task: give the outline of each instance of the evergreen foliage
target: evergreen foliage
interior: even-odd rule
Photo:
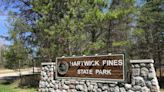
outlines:
[[[40,61],[55,61],[55,58],[60,56],[83,55],[101,54],[114,53],[126,53],[127,58],[136,59],[143,58],[152,58],[158,61],[162,61],[163,45],[164,34],[163,31],[163,18],[164,2],[161,0],[148,0],[137,8],[136,1],[132,0],[10,0],[7,2],[12,2],[13,6],[17,9],[19,9],[19,12],[15,12],[11,11],[11,20],[12,25],[8,39],[12,41],[13,43],[9,48],[5,55],[8,62],[18,61],[21,56],[21,60],[30,60],[29,55],[30,55]]]

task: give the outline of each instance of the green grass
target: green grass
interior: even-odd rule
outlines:
[[[17,86],[17,82],[13,82],[15,83],[9,84],[0,83],[0,92],[37,92],[37,90],[33,88],[25,88],[27,89],[20,88]]]
[[[25,88],[27,89],[20,88],[16,85],[18,85],[18,81],[15,82],[11,84],[5,84],[2,82],[0,82],[0,92],[37,92],[37,90],[33,88]],[[160,92],[164,92],[164,89],[161,89]]]
[[[11,86],[5,85],[0,84],[0,92],[17,92],[15,91],[14,90],[9,87]]]

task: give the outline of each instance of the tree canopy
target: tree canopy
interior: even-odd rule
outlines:
[[[9,37],[6,37],[7,39],[12,41],[13,44],[11,45],[5,54],[7,61],[17,61],[18,59],[27,60],[31,57],[30,56],[37,58],[38,57],[40,61],[55,61],[55,58],[60,56],[83,55],[115,53],[126,53],[127,59],[152,58],[159,62],[163,61],[163,45],[164,41],[163,22],[163,18],[164,2],[161,0],[143,0],[143,5],[137,5],[137,2],[134,0],[8,0],[4,1],[6,5],[10,5],[18,10],[10,12],[10,22],[12,26],[9,32]]]

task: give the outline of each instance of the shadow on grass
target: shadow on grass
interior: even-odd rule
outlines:
[[[0,80],[0,84],[7,85],[11,85],[9,84],[15,83],[13,82],[17,79],[13,78],[5,78],[7,79]]]
[[[21,88],[38,88],[40,77],[40,75],[32,75],[28,76],[24,76],[20,79],[19,86]]]
[[[36,75],[32,75],[17,77],[9,77],[2,80],[0,80],[0,84],[5,85],[10,85],[17,89],[18,88],[26,89],[31,88],[38,88],[40,77],[40,75],[38,74]]]

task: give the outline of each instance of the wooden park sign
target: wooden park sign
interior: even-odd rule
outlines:
[[[88,56],[84,56],[66,57],[58,57],[56,60],[57,64],[56,65],[56,78],[67,78],[84,79],[95,79],[101,81],[107,80],[114,81],[124,81],[124,55],[122,54],[113,54],[111,55],[106,55]]]

